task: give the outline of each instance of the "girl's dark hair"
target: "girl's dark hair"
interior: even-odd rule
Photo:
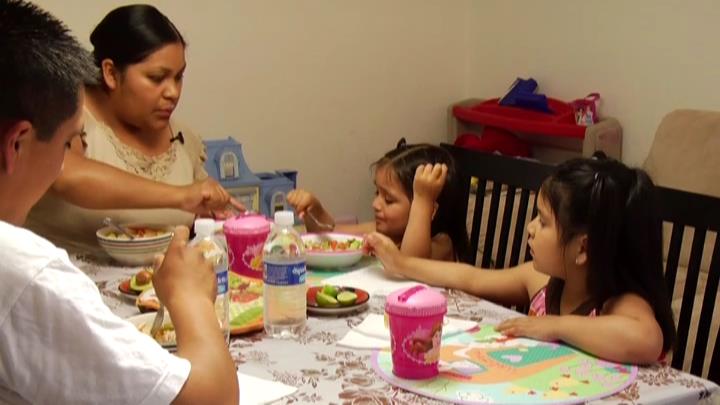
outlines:
[[[413,199],[413,183],[416,170],[419,165],[426,164],[445,163],[448,168],[445,184],[437,200],[438,208],[431,224],[431,236],[440,233],[446,233],[451,238],[456,257],[462,260],[468,256],[470,250],[465,221],[465,216],[456,209],[456,204],[459,198],[459,187],[457,173],[454,160],[449,152],[441,147],[429,144],[407,144],[405,138],[401,138],[395,149],[388,152],[381,158],[373,164],[373,168],[391,167],[409,199]]]
[[[669,350],[675,342],[676,333],[670,301],[663,275],[662,242],[662,223],[657,210],[655,186],[649,176],[642,169],[632,169],[617,161],[600,156],[592,159],[573,159],[558,166],[556,172],[543,183],[540,191],[555,215],[562,243],[566,244],[576,236],[583,233],[587,234],[588,275],[587,286],[592,301],[601,305],[609,299],[625,293],[635,293],[645,299],[654,310],[655,317],[663,332],[663,351]]]
[[[163,14],[153,6],[141,4],[120,7],[113,10],[106,15],[95,28],[89,38],[94,48],[93,53],[96,65],[99,67],[104,59],[111,59],[117,68],[122,71],[129,65],[140,62],[158,49],[168,44],[179,43],[186,47],[186,42],[174,24]]]

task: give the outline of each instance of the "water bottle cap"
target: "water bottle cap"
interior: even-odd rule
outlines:
[[[216,227],[215,221],[212,219],[203,218],[201,219],[196,219],[194,223],[194,229],[196,234],[199,235],[209,236],[214,234]]]
[[[274,215],[274,220],[277,225],[286,226],[292,226],[294,223],[294,213],[291,211],[277,211]]]

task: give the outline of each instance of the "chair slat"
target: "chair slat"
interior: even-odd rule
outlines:
[[[499,201],[501,196],[502,184],[497,182],[493,182],[493,189],[491,197],[490,206],[486,228],[485,240],[482,257],[481,268],[496,268],[491,262],[492,252],[495,236],[495,229],[497,224],[497,220],[499,205]]]
[[[505,268],[505,259],[507,248],[510,231],[510,227],[514,214],[513,210],[516,191],[515,186],[508,186],[505,195],[505,202],[503,210],[503,214],[495,262],[495,267]]]
[[[695,349],[692,356],[691,373],[698,375],[702,374],[707,346],[704,342],[709,342],[709,335],[720,278],[720,238],[716,237],[713,252],[712,259],[710,264],[708,277],[705,288],[696,338]]]
[[[473,265],[476,264],[480,233],[482,222],[482,215],[484,207],[485,196],[485,192],[487,185],[487,181],[483,179],[479,179],[476,191],[473,218],[471,227],[470,242],[470,249],[471,247],[470,256],[468,262]]]
[[[521,192],[518,212],[514,234],[509,266],[512,267],[519,264],[519,260],[520,250],[522,246],[524,231],[526,227],[525,223],[530,195],[530,191],[524,188]]]
[[[684,289],[678,325],[678,341],[677,352],[673,353],[672,366],[682,370],[685,356],[694,301],[695,294],[697,287],[699,272],[702,256],[702,252],[706,234],[706,229],[700,228],[696,228],[694,233]]]
[[[672,225],[671,239],[668,251],[665,272],[665,278],[669,296],[672,300],[674,290],[681,248],[684,230],[684,225],[676,223]]]

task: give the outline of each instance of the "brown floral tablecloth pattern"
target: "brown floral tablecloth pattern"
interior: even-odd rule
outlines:
[[[383,314],[384,296],[371,296],[368,311],[344,316],[309,316],[304,334],[297,340],[277,340],[266,337],[263,331],[231,339],[230,350],[240,371],[257,377],[279,381],[299,388],[294,394],[275,403],[284,404],[438,404],[442,402],[416,395],[390,385],[375,374],[370,363],[371,351],[342,347],[335,344],[353,327],[360,323],[368,313]],[[665,404],[720,403],[720,389],[713,383],[663,365],[641,368],[636,381],[618,394],[592,403],[597,404]],[[107,305],[119,316],[127,317],[138,313],[133,301],[119,293],[117,287],[120,281],[136,272],[138,268],[117,267],[105,264],[97,264],[76,256],[73,261],[95,281]],[[495,323],[519,314],[503,307],[458,291],[447,291],[448,303],[448,316],[486,323]]]

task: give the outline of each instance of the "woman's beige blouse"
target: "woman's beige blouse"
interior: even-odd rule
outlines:
[[[170,123],[174,133],[183,132],[184,144],[176,142],[163,154],[152,157],[145,155],[121,142],[109,127],[97,119],[85,108],[85,128],[86,156],[140,176],[160,182],[175,185],[186,185],[208,177],[203,165],[207,155],[202,140],[188,129],[174,122]],[[49,191],[31,211],[26,224],[28,228],[73,253],[87,253],[101,257],[106,257],[96,240],[95,232],[103,226],[102,222],[105,217],[109,217],[118,223],[145,223],[175,225],[191,225],[194,218],[193,214],[174,209],[147,209],[93,210],[85,209],[65,201]]]

